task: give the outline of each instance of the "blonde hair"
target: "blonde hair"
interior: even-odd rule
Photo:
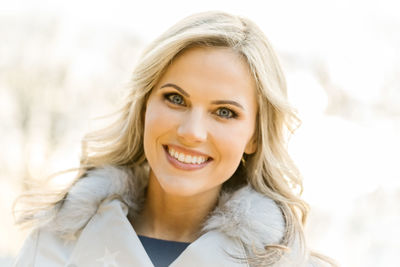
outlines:
[[[145,168],[147,164],[143,149],[144,115],[145,107],[148,96],[173,59],[184,50],[194,46],[230,48],[246,60],[257,86],[258,104],[259,109],[257,118],[256,137],[258,149],[254,154],[245,155],[246,164],[240,164],[234,175],[224,186],[233,189],[244,183],[250,183],[255,190],[273,199],[280,207],[286,222],[286,230],[281,244],[268,245],[262,253],[257,253],[248,260],[265,265],[278,262],[285,250],[281,248],[297,241],[300,245],[300,251],[306,259],[305,243],[303,227],[308,213],[308,206],[300,197],[303,187],[299,172],[288,154],[286,141],[288,136],[298,125],[299,121],[287,100],[286,83],[278,59],[269,42],[261,30],[250,20],[220,12],[206,12],[193,15],[180,21],[148,46],[139,61],[133,73],[130,91],[116,121],[104,129],[88,134],[82,142],[81,171],[76,180],[82,177],[90,169],[106,165],[125,166],[131,168]],[[52,206],[59,204],[65,198],[68,188]]]

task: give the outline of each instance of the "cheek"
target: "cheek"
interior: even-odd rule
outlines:
[[[145,141],[155,141],[153,140],[149,140],[157,137],[170,130],[174,128],[177,120],[176,115],[162,103],[156,102],[154,101],[147,104],[145,118],[144,137]]]
[[[248,125],[242,124],[237,124],[232,126],[222,125],[216,128],[214,134],[215,142],[218,146],[222,157],[229,160],[237,161],[241,159],[243,153],[247,143],[251,136]]]

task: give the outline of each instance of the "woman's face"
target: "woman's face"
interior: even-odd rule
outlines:
[[[244,60],[231,50],[226,48],[192,48],[185,51],[174,60],[151,93],[146,106],[144,136],[144,150],[151,170],[149,179],[156,179],[166,193],[183,196],[190,196],[213,191],[218,192],[222,184],[231,177],[237,168],[244,152],[250,154],[254,152],[256,147],[253,138],[256,120],[257,109],[255,83]]]

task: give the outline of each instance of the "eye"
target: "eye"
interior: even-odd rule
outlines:
[[[185,102],[182,96],[176,93],[169,93],[164,95],[164,98],[171,103],[177,105],[185,105]]]
[[[227,108],[223,107],[221,108],[219,108],[216,112],[216,113],[219,117],[229,119],[238,117],[237,116],[237,114],[233,111]]]

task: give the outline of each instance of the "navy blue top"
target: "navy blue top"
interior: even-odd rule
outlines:
[[[166,267],[170,265],[186,248],[191,243],[172,241],[151,238],[139,235],[139,238],[149,257],[153,263],[155,267]]]

